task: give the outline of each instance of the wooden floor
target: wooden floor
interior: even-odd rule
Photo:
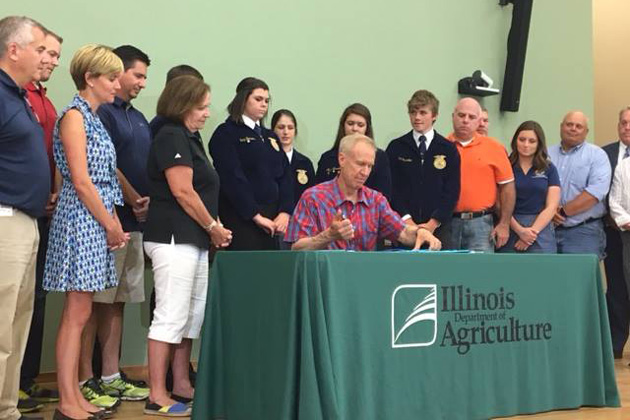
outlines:
[[[630,420],[630,368],[628,364],[630,361],[630,352],[627,346],[624,359],[615,361],[615,366],[616,378],[621,399],[622,408],[584,408],[577,410],[568,410],[556,411],[532,415],[509,417],[509,419],[522,419],[531,420],[535,419],[556,420]],[[113,419],[142,420],[158,420],[163,419],[166,417],[150,416],[143,415],[144,402],[123,402]],[[43,416],[45,420],[51,420],[56,405],[49,403],[41,413],[31,413],[27,416]],[[277,420],[275,419],[261,419],[264,420]]]

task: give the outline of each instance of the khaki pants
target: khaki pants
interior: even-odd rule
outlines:
[[[36,260],[39,237],[36,219],[16,210],[9,211],[7,216],[6,206],[0,216],[0,420],[16,420],[20,418],[20,414],[17,409],[20,375],[20,370],[29,332],[33,308]]]

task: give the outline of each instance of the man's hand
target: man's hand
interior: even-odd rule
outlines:
[[[420,249],[423,244],[428,243],[430,250],[440,250],[442,245],[440,240],[435,237],[429,230],[422,228],[418,228],[416,232],[416,241],[415,245],[413,249],[415,250]]]
[[[553,222],[555,226],[561,225],[565,222],[566,218],[561,214],[562,208],[563,207],[558,207],[553,217],[552,222]]]
[[[494,228],[491,233],[491,237],[494,242],[496,247],[499,248],[503,246],[508,241],[509,235],[509,224],[499,223]]]
[[[48,198],[48,200],[45,208],[46,216],[49,218],[51,218],[56,206],[59,193],[51,193]]]
[[[145,222],[147,218],[148,211],[150,199],[147,195],[146,197],[142,197],[136,200],[135,204],[132,207],[133,212],[138,222]]]
[[[336,214],[333,218],[332,222],[328,229],[332,240],[349,240],[353,239],[354,235],[354,229],[351,222],[343,216],[341,210],[338,210]]]
[[[440,223],[435,219],[431,218],[425,223],[418,224],[418,227],[421,228],[425,229],[432,233],[434,233],[437,228],[439,227]]]

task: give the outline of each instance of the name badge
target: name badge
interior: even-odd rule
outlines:
[[[244,138],[239,138],[239,142],[242,143],[250,143],[252,141],[256,140],[256,138],[250,137],[242,137]]]
[[[398,159],[400,161],[405,163],[409,163],[413,162],[413,159],[409,158],[407,158],[399,156]]]

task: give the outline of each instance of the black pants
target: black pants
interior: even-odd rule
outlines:
[[[43,290],[43,279],[48,242],[49,220],[46,216],[38,219],[38,227],[40,238],[37,255],[33,314],[27,343],[21,368],[20,381],[20,389],[26,390],[32,386],[36,378],[40,373],[43,338],[45,315],[46,291]]]
[[[605,226],[606,240],[606,256],[604,260],[604,265],[607,282],[606,300],[612,340],[613,350],[616,356],[621,355],[629,334],[630,316],[630,303],[625,279],[623,271],[623,246],[619,231],[609,226]]]

